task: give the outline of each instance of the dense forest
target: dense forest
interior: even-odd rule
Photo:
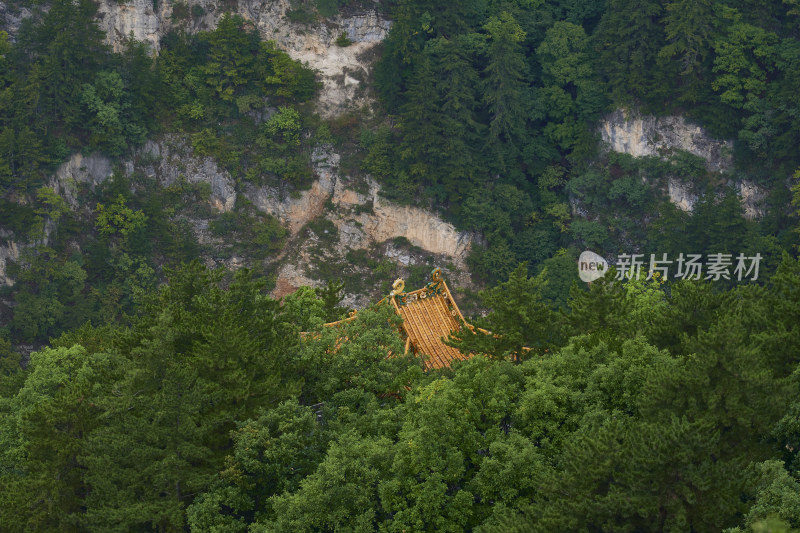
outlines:
[[[0,239],[25,245],[18,261],[6,265],[16,284],[0,289],[0,531],[773,531],[800,531],[800,152],[800,4],[795,0],[632,0],[384,1],[377,7],[393,22],[368,81],[377,98],[374,109],[323,120],[312,104],[322,89],[316,73],[261,37],[252,23],[230,12],[211,30],[166,34],[157,53],[131,38],[115,53],[96,24],[97,5],[90,0],[13,1],[6,7],[30,12],[13,37],[0,31]],[[279,301],[268,296],[275,276],[268,261],[287,245],[287,228],[243,200],[226,213],[210,213],[207,188],[181,180],[167,187],[121,172],[93,188],[77,186],[78,206],[53,189],[48,179],[71,154],[97,152],[122,160],[156,135],[182,134],[196,154],[211,157],[240,184],[272,184],[297,192],[312,185],[312,151],[330,145],[345,155],[350,173],[370,175],[392,202],[430,207],[461,229],[481,234],[467,263],[483,288],[474,322],[492,335],[460,330],[448,342],[474,357],[445,369],[426,371],[422,359],[403,354],[397,316],[387,304],[361,310],[338,330],[322,324],[343,317],[342,285],[331,276],[325,289],[302,288]],[[733,170],[712,172],[698,156],[683,152],[636,158],[604,149],[597,136],[597,120],[618,108],[685,116],[719,138],[733,139]],[[762,255],[758,280],[601,279],[587,286],[576,282],[576,257],[586,247],[608,257],[627,252]],[[204,267],[186,212],[209,217],[209,231],[255,261],[235,272]],[[292,0],[287,17],[299,24],[371,3],[341,0]],[[747,218],[732,183],[745,179],[767,191],[765,215]],[[674,175],[692,184],[699,197],[692,213],[679,210],[661,191]],[[192,18],[203,8],[182,3],[172,17]]]

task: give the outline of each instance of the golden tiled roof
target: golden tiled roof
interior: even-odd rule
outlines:
[[[424,288],[412,292],[393,295],[391,302],[403,320],[402,327],[407,339],[406,352],[410,351],[427,357],[425,363],[428,368],[450,367],[453,361],[465,359],[469,357],[455,348],[445,345],[442,339],[448,337],[450,333],[460,328],[459,319],[463,318],[444,280],[438,279],[430,283]]]
[[[446,283],[442,278],[440,269],[436,268],[432,273],[431,280],[424,288],[409,292],[403,292],[404,284],[403,280],[396,280],[391,295],[380,302],[382,303],[388,300],[402,319],[402,332],[405,337],[405,353],[411,352],[425,357],[425,368],[435,368],[450,367],[453,361],[468,359],[471,356],[463,354],[457,349],[444,344],[443,339],[448,337],[450,333],[460,328],[460,321],[464,319],[453,298]],[[336,326],[348,320],[352,320],[353,316],[342,321],[326,324],[326,326]]]

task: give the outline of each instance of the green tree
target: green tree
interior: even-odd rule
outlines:
[[[604,14],[597,28],[595,36],[599,53],[598,63],[607,81],[612,100],[618,104],[630,104],[639,101],[655,108],[671,95],[665,80],[670,79],[669,71],[658,59],[658,53],[663,48],[665,41],[664,29],[659,20],[663,12],[661,3],[651,0],[642,1],[632,0],[609,0]]]
[[[26,382],[11,402],[12,412],[2,417],[4,457],[0,480],[3,503],[0,507],[0,515],[5,526],[14,530],[61,531],[82,531],[85,526],[83,514],[86,498],[91,489],[87,477],[86,456],[90,435],[101,423],[101,411],[96,402],[109,391],[122,363],[116,356],[103,353],[88,353],[80,344],[71,347],[47,348],[32,355]],[[7,468],[9,459],[13,467]]]
[[[495,505],[513,506],[519,503],[520,496],[529,496],[540,462],[532,446],[511,429],[511,415],[524,383],[522,373],[511,364],[477,357],[460,365],[452,379],[440,378],[415,388],[394,447],[391,472],[380,485],[379,491],[382,508],[392,514],[387,529],[398,531],[462,531],[472,529],[490,516]],[[519,456],[511,460],[511,447]]]
[[[41,23],[22,35],[20,41],[40,64],[43,75],[40,104],[42,109],[41,118],[48,124],[61,125],[71,128],[81,128],[81,94],[84,83],[89,83],[107,60],[110,49],[103,43],[104,35],[97,25],[95,17],[97,10],[96,4],[88,0],[71,1],[67,0],[55,0],[42,18]]]
[[[728,530],[734,533],[742,533],[746,531],[796,531],[800,524],[800,488],[795,478],[790,475],[779,461],[771,460],[755,465],[757,480],[755,487],[755,500],[748,512],[745,519],[744,527]],[[769,521],[770,525],[764,528],[764,521]]]
[[[308,335],[301,346],[297,356],[302,364],[305,381],[302,398],[311,403],[325,401],[338,393],[352,389],[376,396],[403,395],[406,384],[422,366],[411,355],[405,356],[401,339],[397,332],[399,318],[391,306],[383,305],[376,309],[359,311],[353,320],[345,322],[339,327],[317,329]]]
[[[677,61],[677,67],[683,87],[681,89],[681,100],[685,102],[697,102],[704,94],[708,79],[713,40],[716,36],[720,21],[717,13],[718,5],[712,0],[689,1],[679,0],[666,4],[663,19],[666,43],[658,53],[659,58]]]
[[[280,97],[289,98],[295,98],[300,101],[310,100],[317,92],[319,85],[316,80],[314,71],[294,60],[285,52],[276,48],[275,43],[270,41],[260,43],[259,58],[256,71],[258,78],[258,84],[265,94],[275,94]]]
[[[298,491],[275,497],[273,503],[277,517],[274,521],[264,521],[256,527],[267,530],[291,532],[349,529],[356,531],[373,531],[386,513],[381,507],[377,494],[378,486],[390,471],[393,454],[390,440],[386,438],[362,437],[352,433],[343,433],[333,442],[315,472],[303,480]]]
[[[293,492],[299,489],[301,481],[315,472],[317,466],[324,456],[329,438],[313,411],[308,407],[299,405],[296,400],[289,400],[253,419],[244,422],[232,433],[233,449],[212,488],[197,499],[188,510],[188,523],[192,529],[209,530],[215,528],[231,531],[246,531],[248,525],[258,518],[271,515],[272,507],[275,497],[285,492]]]
[[[525,359],[551,350],[562,342],[561,328],[557,315],[542,297],[542,288],[545,283],[543,275],[529,278],[526,264],[520,264],[509,276],[508,281],[480,293],[482,304],[491,310],[486,317],[477,321],[475,325],[485,329],[482,331],[470,331],[464,328],[452,336],[456,341],[452,344],[465,353],[483,353],[499,358],[514,358]]]
[[[170,273],[169,284],[161,289],[131,330],[122,335],[117,349],[133,364],[116,386],[117,394],[107,397],[101,406],[104,418],[113,422],[93,432],[91,446],[94,453],[88,457],[89,481],[94,488],[87,501],[87,519],[92,528],[138,528],[177,529],[185,525],[184,509],[196,495],[208,488],[216,472],[220,471],[230,446],[229,435],[237,419],[252,417],[259,409],[277,404],[299,388],[288,357],[288,348],[297,341],[297,328],[284,320],[278,303],[263,294],[263,283],[255,281],[247,270],[238,271],[227,292],[218,287],[222,272],[209,272],[196,262]]]
[[[100,149],[112,155],[120,155],[127,146],[126,139],[125,109],[127,106],[124,83],[118,72],[114,71],[102,71],[97,74],[93,84],[83,84],[81,96],[81,102],[88,112],[88,118],[86,126],[90,131],[89,142],[89,147],[93,149]]]
[[[205,76],[205,82],[212,87],[219,98],[226,102],[232,102],[237,94],[255,80],[256,64],[259,48],[259,40],[257,34],[253,31],[244,31],[244,19],[237,15],[232,16],[228,12],[219,20],[216,30],[202,34],[204,39],[208,42],[209,50],[209,60],[200,68]]]
[[[118,235],[124,242],[127,237],[142,228],[143,228],[147,220],[146,214],[139,210],[134,210],[126,206],[125,198],[120,193],[115,200],[115,203],[106,207],[103,203],[98,203],[96,207],[96,220],[95,225],[101,235],[106,237]]]
[[[66,329],[76,327],[88,319],[88,300],[84,292],[87,272],[75,261],[60,259],[52,248],[39,247],[35,252],[23,257],[25,264],[17,278],[19,287],[14,297],[15,301],[13,316],[10,322],[12,335],[19,342],[41,342],[61,333]]]
[[[525,103],[528,96],[528,70],[522,47],[526,34],[510,13],[504,12],[498,17],[493,17],[483,26],[489,37],[488,62],[484,72],[483,95],[489,117],[488,126],[487,145],[497,159],[496,169],[504,171],[511,165],[521,147],[520,138],[523,134],[527,112]]]
[[[744,123],[739,135],[751,150],[763,158],[767,158],[771,140],[777,133],[767,116],[770,112],[766,101],[767,81],[773,74],[775,70],[777,35],[762,28],[741,22],[736,21],[728,27],[728,31],[716,41],[714,46],[716,54],[713,71],[717,75],[712,82],[713,89],[720,93],[720,100],[732,107],[746,112]]]
[[[542,86],[539,90],[539,96],[543,101],[538,105],[547,110],[544,131],[550,140],[563,151],[570,152],[579,144],[590,145],[592,140],[589,135],[587,125],[603,107],[603,101],[590,52],[589,40],[582,27],[568,22],[559,21],[546,31],[545,38],[536,50],[537,57],[541,66]]]
[[[322,301],[325,315],[325,322],[332,322],[341,319],[348,310],[346,307],[339,306],[344,296],[344,290],[345,286],[343,281],[340,279],[338,280],[329,280],[324,287],[316,288],[315,291],[319,299]]]
[[[440,121],[442,116],[439,104],[439,99],[436,89],[436,80],[430,55],[426,53],[421,56],[414,70],[414,76],[405,95],[405,102],[400,114],[400,127],[403,135],[399,150],[400,157],[407,163],[410,175],[418,182],[429,184],[439,184],[439,177],[436,173],[443,155],[440,146],[443,133]],[[438,200],[442,201],[446,198],[442,196]]]
[[[485,47],[484,39],[477,34],[470,34],[454,40],[440,38],[430,43],[430,52],[434,56],[437,84],[436,91],[440,98],[441,106],[439,110],[440,146],[441,159],[438,163],[435,173],[448,192],[448,199],[454,215],[459,216],[458,208],[464,196],[482,180],[484,163],[474,156],[484,132],[484,127],[478,120],[477,114],[479,106],[479,102],[476,90],[479,86],[479,76],[474,65],[473,56],[483,51]]]

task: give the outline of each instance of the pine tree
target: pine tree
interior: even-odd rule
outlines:
[[[483,45],[475,35],[454,40],[438,39],[432,43],[431,48],[435,61],[437,76],[436,90],[441,100],[441,121],[442,135],[439,148],[443,156],[437,172],[449,194],[449,199],[456,214],[466,193],[479,183],[485,163],[475,156],[479,148],[484,126],[478,122],[476,114],[478,107],[476,89],[479,85],[479,76],[473,64],[472,54]]]
[[[47,119],[66,128],[81,128],[81,114],[80,95],[83,84],[90,82],[94,74],[107,60],[109,49],[103,42],[104,35],[97,25],[95,18],[98,6],[90,0],[55,0],[44,16],[41,24],[33,29],[30,44],[31,53],[41,63],[43,74],[42,99],[42,110]]]
[[[420,58],[416,66],[413,80],[405,95],[406,102],[400,116],[400,126],[403,136],[399,149],[400,156],[409,166],[410,174],[423,184],[432,185],[440,183],[440,178],[436,173],[442,157],[441,142],[444,132],[441,124],[442,112],[436,88],[436,80],[430,55],[425,53]]]
[[[493,17],[483,26],[489,37],[488,63],[484,71],[482,90],[488,116],[488,132],[486,145],[497,160],[494,168],[505,173],[518,155],[521,147],[520,136],[523,135],[527,113],[526,104],[528,96],[528,70],[522,46],[525,34],[510,13],[504,12],[498,17]]]
[[[679,75],[682,83],[681,100],[685,102],[697,102],[707,89],[710,72],[710,60],[712,52],[712,43],[715,38],[720,24],[717,4],[712,0],[679,0],[667,4],[662,21],[665,29],[666,44],[658,53],[659,58],[677,61]]]
[[[491,310],[485,319],[477,321],[476,325],[485,330],[471,331],[463,329],[451,337],[456,341],[452,344],[465,353],[483,353],[498,358],[507,358],[526,359],[551,350],[562,342],[561,324],[557,315],[542,298],[541,292],[544,282],[543,276],[529,278],[526,264],[520,264],[509,276],[507,281],[480,293],[482,304]]]
[[[595,37],[599,53],[599,64],[607,81],[614,103],[625,104],[640,102],[653,106],[660,105],[671,96],[666,80],[671,79],[668,68],[658,61],[658,53],[664,45],[664,30],[658,19],[662,16],[661,3],[653,0],[610,0],[596,31]]]
[[[117,386],[118,394],[107,397],[101,406],[109,423],[98,430],[91,437],[91,452],[86,459],[89,469],[89,481],[94,488],[88,501],[87,519],[93,528],[146,527],[169,529],[184,527],[184,508],[200,492],[207,489],[215,473],[219,471],[230,444],[229,435],[237,420],[253,416],[258,409],[274,405],[298,390],[298,383],[289,375],[292,367],[287,359],[290,345],[297,342],[297,328],[282,319],[278,303],[263,295],[263,283],[254,281],[248,271],[239,271],[227,292],[218,287],[222,272],[208,272],[197,262],[171,273],[170,282],[149,305],[133,329],[120,337],[117,348],[131,362],[128,371]],[[138,502],[131,506],[122,502]]]

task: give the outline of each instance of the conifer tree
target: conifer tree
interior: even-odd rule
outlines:
[[[457,347],[464,353],[483,353],[498,358],[507,358],[524,359],[536,356],[553,349],[562,342],[561,324],[558,316],[542,298],[541,292],[544,282],[543,276],[528,278],[527,264],[520,264],[509,276],[508,280],[491,289],[480,292],[482,304],[491,310],[484,320],[475,321],[484,331],[471,331],[465,328],[452,335],[453,345]]]
[[[430,55],[426,53],[421,56],[415,69],[414,78],[406,94],[406,102],[400,116],[400,127],[403,133],[403,137],[399,150],[400,157],[408,163],[410,172],[418,181],[430,185],[439,183],[439,178],[436,174],[442,157],[441,146],[442,135],[445,134],[441,125],[442,116],[439,99],[436,89],[436,80]]]
[[[164,287],[132,330],[121,336],[118,348],[130,361],[130,368],[117,386],[118,394],[107,397],[101,406],[109,423],[92,434],[92,452],[87,459],[93,490],[88,501],[87,518],[94,528],[145,527],[168,529],[184,527],[184,507],[209,486],[214,473],[220,470],[230,443],[229,434],[237,418],[249,418],[259,409],[276,404],[298,390],[287,356],[289,347],[297,341],[297,328],[283,320],[278,303],[262,294],[263,283],[254,281],[250,272],[240,271],[226,292],[218,286],[222,272],[208,272],[197,262],[171,273],[169,285]],[[138,502],[127,506],[121,502]]]
[[[654,106],[669,96],[668,86],[663,81],[670,78],[664,65],[658,62],[658,53],[664,45],[664,32],[659,20],[663,13],[661,3],[653,0],[610,0],[596,31],[595,37],[599,53],[599,64],[605,76],[614,103],[630,104],[637,101]]]
[[[483,26],[489,37],[488,64],[484,70],[483,93],[488,116],[488,127],[487,146],[496,159],[495,169],[506,172],[517,156],[521,147],[520,138],[524,130],[529,90],[528,83],[528,69],[522,46],[525,37],[525,33],[509,12],[502,12],[499,17],[493,17]]]

